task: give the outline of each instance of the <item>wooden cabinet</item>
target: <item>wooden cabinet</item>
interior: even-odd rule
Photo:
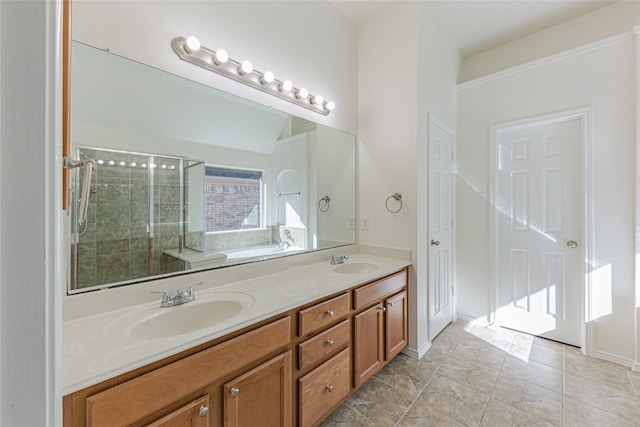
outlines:
[[[317,425],[321,421],[343,401],[350,394],[350,382],[349,378],[350,366],[350,348],[346,348],[338,354],[299,379],[300,426],[305,427]]]
[[[351,288],[261,322],[257,326],[170,358],[79,391],[64,397],[64,427],[112,427],[119,426],[188,427],[317,426],[352,393],[406,347],[408,340],[407,315],[407,268],[376,281]]]
[[[87,394],[80,392],[65,398],[65,412],[70,413],[65,419],[65,426],[74,426],[109,427],[131,425],[143,425],[163,417],[180,407],[181,402],[190,401],[190,397],[200,391],[215,389],[215,384],[235,372],[246,371],[248,366],[278,351],[289,348],[291,340],[291,317],[285,317],[234,338],[132,379],[97,392]],[[220,414],[210,415],[210,425],[220,425],[215,420]]]
[[[384,308],[382,304],[378,304],[358,314],[354,318],[354,332],[353,337],[354,359],[354,384],[356,388],[360,387],[363,383],[376,373],[384,364]]]
[[[358,388],[401,351],[408,344],[407,311],[407,272],[404,270],[398,273],[354,290],[354,309],[359,311],[354,317],[353,345],[354,359],[354,387]]]
[[[386,309],[385,314],[386,318],[385,327],[385,357],[386,361],[390,361],[406,347],[408,343],[408,324],[407,301],[407,292],[403,291],[385,300],[385,305]]]
[[[224,427],[237,427],[257,425],[264,427],[290,427],[292,422],[291,401],[292,374],[291,369],[291,352],[289,351],[279,356],[274,358],[224,385],[223,389]]]
[[[209,396],[208,394],[176,410],[156,421],[148,424],[148,427],[205,427],[209,426]]]

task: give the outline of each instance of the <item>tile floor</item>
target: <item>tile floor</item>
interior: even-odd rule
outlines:
[[[622,366],[583,355],[577,348],[501,328],[483,327],[462,322],[450,324],[436,339],[427,354],[419,361],[401,354],[368,382],[322,423],[320,427],[347,426],[404,426],[595,426],[599,427],[640,426],[640,374]]]

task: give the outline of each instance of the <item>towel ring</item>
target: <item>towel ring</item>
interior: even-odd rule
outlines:
[[[400,193],[395,193],[386,198],[385,205],[385,206],[388,211],[393,214],[397,213],[402,209],[403,205],[402,198],[402,194]],[[389,206],[389,201],[392,199],[398,202],[399,202],[399,206],[397,210],[391,210]]]
[[[326,195],[325,196],[321,198],[318,202],[318,209],[322,212],[326,212],[329,210],[330,206],[330,196]],[[326,206],[324,210],[322,207],[323,205],[323,201],[325,206]]]

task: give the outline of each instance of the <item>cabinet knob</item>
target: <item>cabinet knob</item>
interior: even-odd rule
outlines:
[[[331,347],[334,345],[334,340],[330,340],[332,339],[328,340],[327,339],[326,344]]]
[[[334,316],[334,312],[333,310],[328,310],[326,313],[329,317],[333,317]]]
[[[230,392],[231,397],[237,397],[239,393],[239,389],[234,387],[234,388],[231,389]]]
[[[207,415],[209,411],[209,408],[205,406],[201,406],[198,413],[200,417],[203,417]]]
[[[333,385],[328,385],[326,388],[326,389],[328,392],[332,392],[334,388]]]
[[[381,306],[377,308],[384,313],[386,310],[387,309],[383,306]]]
[[[391,301],[389,301],[388,304],[390,307],[393,307],[393,302]]]

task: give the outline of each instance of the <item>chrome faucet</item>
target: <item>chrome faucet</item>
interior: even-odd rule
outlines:
[[[195,285],[190,286],[186,291],[177,290],[175,296],[171,297],[170,293],[166,290],[154,290],[150,292],[153,294],[158,293],[162,293],[163,295],[160,306],[163,308],[176,306],[190,302],[195,300],[194,286],[202,285],[204,282],[200,282]]]
[[[330,258],[330,264],[333,265],[343,264],[346,259],[349,259],[349,256],[344,252],[343,252],[339,255],[331,255]]]

